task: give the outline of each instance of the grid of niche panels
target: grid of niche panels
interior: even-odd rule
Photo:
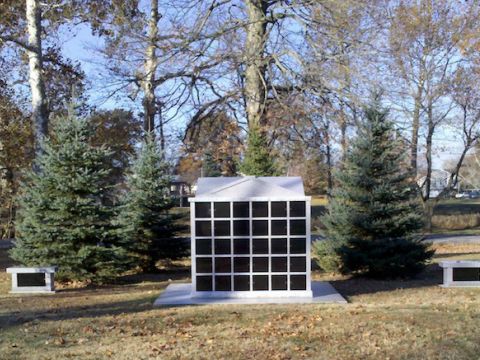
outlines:
[[[277,291],[310,290],[309,284],[310,258],[308,253],[307,232],[309,210],[306,201],[235,201],[231,202],[195,202],[193,223],[194,227],[194,257],[195,267],[194,271],[196,291]]]

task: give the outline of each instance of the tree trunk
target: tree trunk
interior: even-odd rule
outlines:
[[[266,40],[266,27],[267,23],[266,16],[266,12],[268,8],[268,2],[261,0],[246,0],[248,20],[246,41],[245,46],[245,61],[246,65],[245,76],[245,87],[246,109],[248,124],[250,128],[257,127],[261,129],[265,124],[265,115],[266,87],[265,76],[266,68],[264,56]]]
[[[341,122],[340,120],[341,139],[342,159],[342,166],[345,161],[347,153],[347,140],[346,136],[347,128],[347,121],[346,116],[342,108]]]
[[[424,196],[427,201],[430,199],[431,184],[432,168],[432,144],[435,127],[433,120],[433,104],[430,102],[428,106],[428,127],[426,141],[426,151],[427,169],[426,178],[424,186],[425,192]]]
[[[162,156],[166,156],[164,155],[165,149],[165,139],[164,128],[163,115],[161,111],[161,108],[159,108],[159,131],[160,143],[160,147],[162,151]]]
[[[431,232],[433,227],[432,225],[432,221],[434,209],[436,204],[437,204],[437,200],[433,199],[435,200],[424,200],[423,203],[424,213],[425,227],[425,231],[429,233]]]
[[[412,130],[411,141],[410,158],[411,168],[415,176],[417,175],[418,165],[418,160],[417,162],[418,154],[418,141],[420,122],[420,112],[422,103],[423,87],[423,81],[420,82],[417,88],[417,92],[415,96],[415,101],[413,114],[412,121]]]
[[[144,113],[144,131],[152,133],[155,129],[156,104],[155,91],[156,86],[155,79],[156,72],[158,61],[157,63],[156,48],[156,40],[158,36],[158,23],[159,19],[158,0],[151,0],[151,10],[149,22],[148,39],[148,44],[145,55],[145,60],[144,69],[145,73],[142,86],[143,84],[144,97],[143,101]]]
[[[32,118],[34,131],[35,143],[35,156],[38,157],[43,151],[43,143],[48,131],[48,116],[47,103],[43,76],[42,41],[41,39],[42,27],[41,21],[42,17],[39,0],[26,0],[26,16],[28,36],[28,48],[26,49],[29,61],[29,82],[31,90]]]
[[[332,171],[333,167],[332,160],[331,147],[328,126],[324,134],[326,149],[325,153],[327,166],[327,194],[330,195],[332,190],[333,190],[333,176]]]

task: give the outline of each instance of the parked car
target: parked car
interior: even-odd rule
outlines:
[[[455,195],[455,198],[459,199],[464,198],[473,199],[480,198],[480,190],[465,190],[467,191],[460,192]]]
[[[469,192],[469,198],[472,199],[479,198],[480,196],[480,191],[476,190],[472,190],[474,191]]]

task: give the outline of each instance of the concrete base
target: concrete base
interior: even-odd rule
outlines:
[[[470,282],[472,283],[467,282],[463,282],[465,284],[462,284],[462,282],[453,282],[454,283],[447,284],[443,284],[439,285],[440,287],[445,288],[480,288],[480,282]]]
[[[269,297],[257,298],[207,298],[191,297],[191,284],[170,284],[165,290],[154,302],[154,306],[167,306],[184,305],[207,304],[283,304],[332,303],[345,304],[348,302],[327,282],[320,282],[316,281],[311,284],[313,296],[304,298],[298,297],[268,298]]]
[[[20,294],[25,295],[32,294],[30,295],[43,294],[54,294],[57,292],[54,290],[50,291],[42,290],[13,290],[8,292],[11,294]]]

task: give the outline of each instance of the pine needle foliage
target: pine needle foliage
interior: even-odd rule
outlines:
[[[254,176],[274,176],[279,174],[267,141],[266,135],[262,132],[257,127],[253,127],[250,131],[248,136],[247,147],[245,152],[243,161],[240,165],[239,171],[245,175]]]
[[[174,200],[170,193],[171,178],[169,170],[169,165],[164,159],[161,149],[151,136],[147,136],[133,162],[130,173],[127,177],[127,191],[119,215],[120,236],[124,239],[125,243],[131,244],[131,251],[135,259],[135,263],[145,272],[154,272],[158,270],[156,266],[157,261],[161,259],[178,259],[187,255],[187,247],[181,239],[175,238],[176,233],[182,229],[175,223],[179,216],[171,211],[174,206]]]
[[[343,168],[336,173],[336,188],[333,193],[323,220],[327,241],[323,244],[314,244],[319,265],[330,270],[337,270],[343,273],[363,274],[369,277],[382,278],[411,277],[420,272],[433,254],[428,245],[421,240],[421,233],[423,226],[422,213],[412,175],[405,165],[404,157],[405,149],[399,140],[393,124],[387,117],[388,112],[380,107],[380,103],[376,102],[365,110],[365,121],[347,156]]]
[[[113,222],[115,211],[114,207],[108,204],[108,195],[112,186],[109,180],[110,171],[108,161],[111,152],[104,147],[96,147],[90,144],[95,131],[88,121],[76,117],[71,107],[68,114],[55,120],[50,138],[46,140],[43,153],[36,159],[36,171],[31,171],[23,185],[22,194],[19,200],[19,212],[16,224],[17,236],[15,246],[11,251],[11,257],[23,265],[36,266],[56,265],[60,268],[56,276],[59,280],[72,280],[89,281],[97,283],[109,281],[129,268],[130,264],[125,245],[117,238]]]

